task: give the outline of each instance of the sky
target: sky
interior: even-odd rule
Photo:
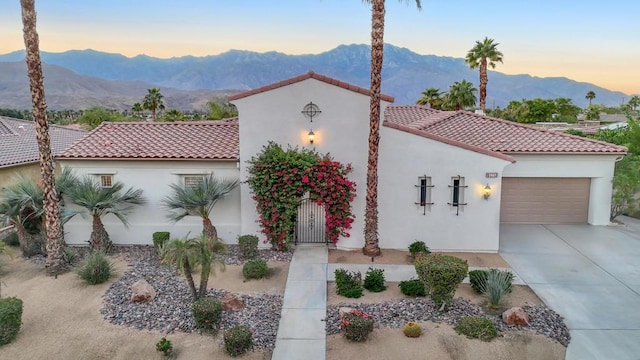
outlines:
[[[275,51],[290,54],[315,54],[330,50],[342,44],[370,44],[370,7],[357,0],[36,0],[40,49],[49,52],[89,49],[132,56],[142,54],[163,58],[214,55],[233,49],[262,52]],[[541,77],[564,77],[628,94],[640,94],[640,0],[422,0],[422,10],[418,11],[414,1],[387,1],[386,7],[385,42],[409,49],[419,54],[463,58],[476,42],[486,37],[494,39],[504,56],[504,62],[494,69],[507,74],[528,74]],[[0,0],[0,55],[24,48],[19,0]]]

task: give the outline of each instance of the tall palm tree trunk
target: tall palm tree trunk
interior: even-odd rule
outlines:
[[[53,275],[64,269],[63,253],[65,244],[55,188],[54,167],[51,151],[48,122],[46,116],[46,105],[41,62],[39,48],[39,38],[36,29],[36,16],[34,0],[21,0],[24,39],[26,51],[26,58],[33,109],[33,115],[36,126],[36,135],[40,156],[40,166],[43,185],[43,203],[45,211],[45,223],[47,259],[45,265],[48,274]]]
[[[92,231],[89,242],[92,250],[99,250],[101,249],[108,253],[111,249],[112,243],[99,215],[93,213],[92,218]]]
[[[385,9],[385,0],[373,0],[372,5],[371,61],[370,108],[370,128],[368,144],[367,186],[366,195],[365,220],[364,238],[365,236],[365,244],[363,248],[363,254],[370,256],[379,256],[381,253],[379,246],[378,233],[378,203],[377,199],[378,183],[378,156],[380,132],[380,108],[381,86],[381,76],[383,61],[383,44]]]
[[[203,226],[203,232],[207,237],[208,238],[212,240],[216,240],[218,239],[217,234],[217,230],[208,217],[204,217],[202,218]]]
[[[483,113],[485,110],[486,105],[487,85],[488,81],[487,68],[487,60],[485,59],[481,62],[480,69],[480,107]]]

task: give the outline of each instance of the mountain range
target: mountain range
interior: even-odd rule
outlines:
[[[121,55],[90,50],[72,50],[61,53],[41,52],[49,108],[84,108],[95,105],[113,108],[129,108],[134,102],[142,100],[148,88],[158,86],[165,96],[167,108],[177,108],[182,110],[203,109],[207,100],[239,91],[251,89],[305,73],[310,70],[365,88],[369,87],[370,55],[369,45],[341,45],[321,54],[289,55],[277,52],[260,53],[242,50],[231,50],[218,55],[199,57],[190,56],[162,59],[141,55],[132,58]],[[470,69],[462,58],[418,54],[408,49],[385,44],[382,91],[396,98],[396,104],[410,104],[415,102],[426,88],[433,87],[445,91],[456,81],[468,80],[478,87],[478,71]],[[509,75],[489,70],[487,107],[506,107],[511,100],[540,98],[549,99],[564,97],[572,99],[574,104],[584,108],[588,104],[585,95],[590,91],[597,93],[594,103],[617,107],[630,96],[618,91],[613,91],[591,84],[562,77],[539,78],[528,75]],[[30,104],[28,84],[24,62],[24,50],[0,55],[0,107],[25,108]]]

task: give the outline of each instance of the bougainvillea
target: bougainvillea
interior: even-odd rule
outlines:
[[[321,155],[308,149],[289,148],[285,150],[275,143],[271,142],[263,148],[262,152],[248,161],[249,165],[248,169],[249,175],[248,183],[253,193],[253,198],[256,202],[263,234],[274,247],[280,250],[287,250],[294,233],[298,208],[304,195],[308,192],[314,195],[317,203],[325,208],[326,240],[336,243],[341,235],[347,237],[355,216],[351,212],[351,202],[355,196],[355,183],[346,178],[352,166],[339,163],[327,155]]]

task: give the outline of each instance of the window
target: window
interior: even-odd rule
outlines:
[[[460,207],[468,204],[464,202],[464,191],[467,187],[464,181],[464,177],[459,176],[451,177],[451,185],[448,186],[451,188],[451,202],[448,204],[456,208],[456,215],[459,215]]]
[[[103,188],[109,188],[113,186],[113,175],[99,175],[100,181],[100,186]]]
[[[419,201],[414,204],[421,206],[423,211],[423,215],[426,215],[427,205],[433,205],[433,202],[431,202],[431,197],[432,193],[431,189],[433,186],[431,181],[431,177],[426,176],[418,177],[418,185],[415,185],[416,188],[418,188],[418,199]]]
[[[204,180],[204,176],[200,175],[191,175],[183,177],[184,185],[187,188],[193,188],[202,184]]]

